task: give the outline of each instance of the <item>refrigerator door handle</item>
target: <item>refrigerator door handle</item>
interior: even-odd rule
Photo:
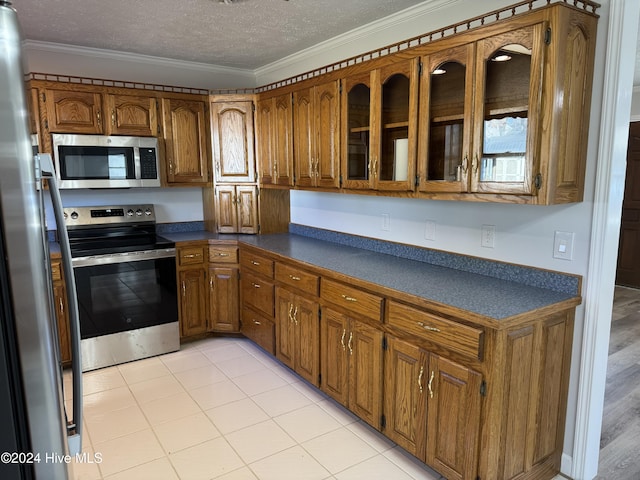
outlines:
[[[68,233],[65,226],[63,208],[60,194],[57,184],[52,160],[50,154],[38,154],[35,162],[40,171],[40,178],[46,178],[49,184],[49,188],[61,251],[62,262],[68,305],[69,324],[71,348],[73,387],[73,401],[72,420],[67,427],[69,448],[70,454],[74,455],[81,452],[82,448],[82,367],[80,343],[80,332],[78,306]]]

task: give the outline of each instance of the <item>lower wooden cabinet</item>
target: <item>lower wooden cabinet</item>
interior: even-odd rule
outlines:
[[[383,332],[375,328],[328,308],[323,308],[321,323],[321,389],[375,428],[380,430],[381,424],[383,375]]]
[[[302,378],[319,387],[320,365],[320,357],[319,353],[320,339],[319,304],[302,296],[293,293],[279,286],[276,290],[276,357],[299,374]]]
[[[210,266],[208,273],[209,283],[209,323],[208,330],[219,332],[239,332],[239,267],[218,266]]]
[[[388,335],[385,362],[385,395],[384,406],[385,424],[384,433],[390,438],[411,453],[450,479],[475,479],[477,475],[482,378],[480,374],[464,366],[429,352],[409,342]]]
[[[51,264],[51,274],[53,282],[53,286],[54,306],[56,314],[61,361],[64,364],[71,362],[71,348],[69,326],[68,306],[66,294],[66,288],[62,274],[62,267],[60,259],[52,259]]]
[[[254,234],[258,233],[258,211],[257,186],[253,185],[218,185],[215,189],[215,205],[217,228],[218,233],[231,233]]]
[[[202,334],[207,331],[207,271],[205,267],[193,267],[178,271],[180,293],[179,308],[179,314],[180,332],[182,337],[187,337]]]
[[[241,333],[275,357],[275,327],[273,322],[262,315],[258,314],[250,308],[243,307],[242,311],[241,328]]]

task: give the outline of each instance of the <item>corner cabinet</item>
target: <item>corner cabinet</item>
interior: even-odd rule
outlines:
[[[206,103],[202,101],[166,98],[162,100],[163,118],[163,132],[165,140],[165,157],[166,181],[168,185],[206,186],[211,184],[210,160],[211,156],[207,140],[209,132]]]
[[[254,234],[258,233],[259,228],[258,211],[258,193],[257,186],[253,185],[219,185],[215,187],[215,201],[217,225],[217,231],[220,233],[233,233]]]

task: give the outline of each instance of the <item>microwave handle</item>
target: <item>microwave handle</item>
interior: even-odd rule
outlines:
[[[65,226],[63,208],[51,157],[49,154],[38,154],[41,176],[48,180],[49,188],[61,251],[62,262],[68,306],[70,338],[72,356],[73,399],[72,420],[67,428],[75,432],[69,436],[69,446],[70,454],[74,455],[81,452],[82,446],[82,366],[80,344],[80,331],[75,279],[73,270],[68,232]]]

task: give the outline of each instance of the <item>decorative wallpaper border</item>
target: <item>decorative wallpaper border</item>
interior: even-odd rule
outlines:
[[[581,276],[577,275],[541,269],[469,256],[365,237],[296,224],[289,224],[290,233],[372,251],[458,270],[524,284],[535,287],[553,290],[573,295],[581,295]]]

